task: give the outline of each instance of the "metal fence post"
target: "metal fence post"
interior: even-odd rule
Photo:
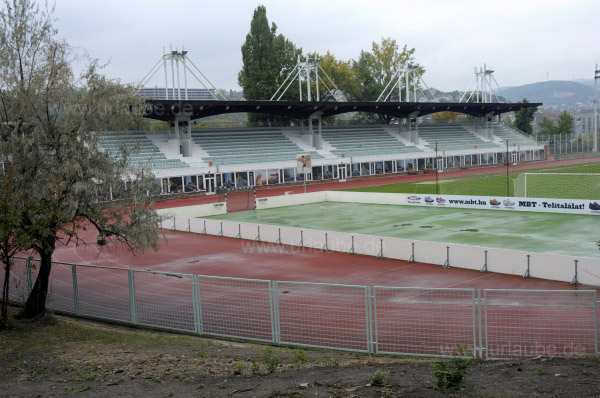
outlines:
[[[76,270],[77,266],[76,264],[72,264],[72,280],[73,292],[74,306],[74,310],[76,315],[80,315],[79,301],[78,296],[78,291],[77,274]]]
[[[450,248],[451,247],[447,246],[447,257],[443,265],[441,266],[444,268],[449,268],[450,266],[450,261],[449,256]]]
[[[479,355],[480,359],[484,359],[483,348],[483,340],[482,319],[482,306],[481,289],[477,289],[477,298],[478,302],[477,309],[478,316],[479,346]]]
[[[384,258],[383,251],[383,239],[380,239],[380,250],[376,258],[379,259],[380,259]]]
[[[367,347],[368,353],[374,353],[373,344],[373,332],[372,328],[373,324],[372,309],[372,288],[369,286],[365,286],[365,299],[366,321],[366,327]]]
[[[598,347],[598,308],[597,293],[594,289],[594,294],[593,292],[594,298],[594,322],[595,342],[595,352],[598,356],[599,352]]]
[[[192,285],[192,295],[193,303],[194,321],[195,331],[199,334],[203,334],[202,318],[201,305],[201,301],[199,285],[199,280],[198,276],[192,275],[191,281]]]
[[[136,308],[135,287],[134,276],[134,271],[130,269],[128,271],[129,291],[130,307],[130,311],[131,321],[134,325],[138,323],[137,319]]]
[[[30,293],[31,293],[33,286],[32,274],[31,269],[31,258],[28,257],[26,260],[27,281],[28,291]]]
[[[487,290],[484,290],[484,325],[485,343],[485,347],[486,359],[489,355],[488,338],[488,313],[487,308],[488,304],[487,299]]]
[[[476,358],[477,356],[477,324],[476,320],[478,304],[479,304],[479,300],[475,298],[475,291],[473,288],[472,293],[472,322],[473,328],[472,326],[473,332],[473,357]]]
[[[372,337],[374,342],[373,349],[373,353],[377,353],[379,351],[378,338],[378,327],[377,304],[377,290],[374,286],[371,291],[372,295],[372,321],[373,319],[372,326],[373,324],[372,333]]]
[[[527,255],[527,267],[526,271],[523,276],[523,278],[529,278],[531,276],[530,273],[530,255]]]
[[[488,272],[488,251],[486,250],[484,250],[484,263],[483,267],[480,272]]]
[[[281,340],[280,335],[280,322],[279,315],[278,294],[278,290],[277,281],[269,281],[269,291],[271,320],[272,338],[273,343],[280,343]]]
[[[260,232],[260,226],[261,225],[257,226],[257,235],[255,239],[253,239],[257,242],[260,242],[261,241]]]
[[[577,285],[579,284],[578,277],[578,260],[574,260],[574,266],[575,264],[574,271],[574,276],[570,284],[573,285]]]

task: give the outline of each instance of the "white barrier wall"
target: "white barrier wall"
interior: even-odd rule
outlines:
[[[217,215],[226,214],[227,213],[226,206],[225,202],[220,202],[216,203],[188,206],[178,207],[163,209],[158,209],[157,213],[161,215],[175,216],[186,217],[205,217]]]
[[[319,192],[307,193],[299,194],[295,194],[262,198],[256,199],[256,208],[257,210],[282,207],[322,202],[327,201],[327,191],[323,191]]]
[[[341,232],[337,232],[220,220],[180,217],[163,221],[163,228],[255,241],[277,243],[288,245],[383,257],[402,260],[413,260],[417,262],[476,270],[482,270],[487,262],[487,271],[523,276],[527,273],[529,255],[529,276],[557,281],[572,282],[576,274],[574,260],[578,260],[577,282],[589,285],[600,286],[600,260],[598,259],[511,250],[387,237]]]
[[[600,201],[569,199],[550,199],[478,196],[444,195],[408,194],[392,193],[352,192],[334,191],[327,191],[327,201],[334,202],[366,203],[371,204],[410,205],[418,206],[435,207],[465,208],[491,210],[499,210],[577,214],[594,215],[600,215]]]

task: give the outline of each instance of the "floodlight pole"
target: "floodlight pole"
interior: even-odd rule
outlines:
[[[510,162],[509,161],[509,141],[510,140],[506,139],[506,173],[507,193],[507,197],[511,196],[510,195],[509,180],[509,166]]]
[[[438,174],[439,170],[438,151],[438,145],[436,141],[435,145],[435,149],[436,153],[435,159],[436,165],[435,163],[436,182],[436,195],[439,195],[439,176]]]
[[[501,90],[494,76],[493,75],[494,71],[490,69],[487,69],[487,64],[484,63],[483,67],[478,68],[474,67],[475,83],[475,88],[469,92],[471,86],[471,82],[459,101],[460,103],[465,102],[470,102],[471,98],[474,98],[476,103],[491,103],[495,95],[496,99],[500,103],[499,97],[494,93],[494,83],[495,85],[495,89],[503,95]]]
[[[596,62],[595,68],[594,83],[595,89],[594,112],[594,151],[598,151],[598,115],[597,111],[598,105],[598,97],[597,82],[599,78],[600,80],[600,69],[598,69],[598,65]]]
[[[304,172],[304,192],[306,195],[307,189],[307,181],[306,183],[307,178],[307,174],[308,173]]]

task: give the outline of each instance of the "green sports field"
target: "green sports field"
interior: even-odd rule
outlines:
[[[411,239],[483,246],[587,257],[600,258],[600,252],[596,244],[600,237],[600,216],[504,211],[441,208],[324,202],[320,203],[253,211],[240,212],[211,217],[218,219],[344,232],[351,232]]]
[[[439,173],[437,187],[434,180],[393,184],[347,189],[349,191],[397,193],[435,194],[456,195],[499,196],[514,196],[514,181],[521,173],[589,173],[600,174],[600,163],[596,162],[571,166],[551,167],[539,169],[529,169],[525,171],[517,171],[506,173],[498,173],[459,177],[445,178],[444,173]],[[589,184],[588,180],[578,179],[571,184],[565,183],[564,179],[554,178],[544,179],[541,191],[545,193],[543,197],[600,200],[600,179],[595,177],[595,184]]]

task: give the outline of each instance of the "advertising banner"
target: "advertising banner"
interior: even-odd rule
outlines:
[[[447,195],[400,194],[396,194],[402,196],[405,205],[411,205],[441,207],[482,209],[524,211],[595,215],[600,215],[600,201],[589,200],[569,199],[531,198],[505,197],[477,196]]]

